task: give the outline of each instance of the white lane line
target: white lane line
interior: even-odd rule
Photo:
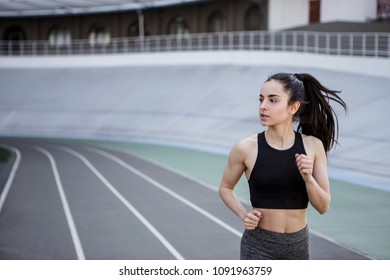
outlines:
[[[0,214],[5,201],[12,184],[17,170],[19,166],[20,160],[21,162],[21,155],[20,151],[16,148],[3,144],[0,145],[12,151],[16,154],[16,158],[10,173],[0,197]]]
[[[96,148],[86,148],[89,150],[110,159],[123,167],[129,171],[140,177],[153,185],[163,191],[185,204],[224,228],[239,237],[241,237],[242,233],[232,227],[213,215],[190,201],[173,191],[161,184],[145,174],[131,166],[125,162],[111,154]]]
[[[34,146],[34,149],[42,153],[47,156],[51,164],[57,187],[61,200],[67,221],[68,225],[71,235],[78,259],[81,260],[85,260],[85,256],[76,227],[74,221],[64,190],[60,177],[56,163],[54,158],[48,151],[43,148],[38,146]]]
[[[109,181],[94,167],[90,161],[81,154],[69,148],[62,146],[56,146],[61,150],[73,155],[78,158],[97,176],[116,197],[136,216],[151,232],[171,253],[176,259],[180,260],[184,260],[184,258],[169,242],[141,213],[127,200],[123,197]]]

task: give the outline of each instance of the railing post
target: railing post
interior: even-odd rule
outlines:
[[[379,33],[375,33],[375,57],[376,57],[380,56],[378,55],[379,49],[379,44],[378,39],[379,41],[378,34]]]
[[[161,51],[161,36],[157,38],[156,39],[156,51],[159,51],[157,52]]]
[[[265,41],[265,33],[263,30],[260,34],[260,42],[259,46],[260,50],[264,50],[265,48],[265,43],[264,45]]]
[[[330,54],[330,35],[328,32],[326,35],[326,53],[329,54]]]
[[[82,41],[78,39],[76,42],[77,43],[78,51],[79,54],[84,54],[84,45]]]
[[[270,35],[271,35],[270,49],[272,50],[275,50],[275,33],[273,32],[272,31]]]
[[[338,55],[341,55],[341,35],[339,32],[337,35],[337,51]]]
[[[24,53],[24,43],[22,40],[20,43],[20,54],[18,55],[23,55]]]
[[[362,42],[362,56],[366,56],[366,35],[367,34],[363,33]]]
[[[350,51],[349,55],[352,56],[353,54],[353,48],[354,50],[353,45],[353,40],[354,42],[353,38],[353,34],[351,32],[349,35],[350,48],[349,49]]]
[[[218,50],[222,50],[223,46],[223,33],[219,32],[218,35]]]
[[[293,32],[293,37],[292,42],[293,40],[292,44],[293,42],[293,51],[296,52],[297,50],[297,33],[295,32]]]
[[[192,45],[192,47],[191,47],[193,51],[198,51],[199,49],[199,43],[200,37],[199,39],[199,34],[194,34],[193,37],[193,39],[191,43]]]
[[[243,49],[244,33],[242,32],[240,32],[238,33],[239,37],[239,48],[237,49],[241,50]]]
[[[39,48],[37,48],[38,41],[37,43],[37,41],[33,41],[35,42],[32,42],[31,47],[31,54],[33,55],[37,55],[41,54],[39,52]]]
[[[249,36],[249,49],[252,50],[254,49],[254,33],[252,30],[249,34],[250,38]]]
[[[388,34],[387,43],[387,56],[389,59],[390,55],[390,33]]]
[[[183,36],[182,34],[178,34],[180,35],[176,36],[177,43],[176,47],[176,51],[181,51],[182,40]]]
[[[123,51],[124,53],[128,53],[128,38],[124,38],[122,42],[123,44]]]
[[[195,34],[188,34],[186,40],[187,38],[187,46],[186,50],[188,51],[192,51],[194,50],[193,47],[194,38]]]

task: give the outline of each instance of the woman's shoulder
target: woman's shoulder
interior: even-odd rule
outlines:
[[[322,152],[324,151],[324,147],[322,141],[318,138],[314,136],[310,135],[301,134],[302,136],[303,144],[304,142],[305,149],[310,149],[311,151],[315,151],[317,152],[321,151]]]
[[[232,151],[242,154],[248,153],[248,152],[252,151],[254,147],[257,147],[257,134],[243,138],[236,142],[232,149]]]
[[[242,145],[251,145],[257,143],[258,134],[255,134],[241,139],[235,144]]]

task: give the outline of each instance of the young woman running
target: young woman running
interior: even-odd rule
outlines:
[[[325,87],[315,78],[308,74],[277,73],[269,77],[262,86],[260,94],[259,116],[261,124],[268,127],[265,131],[241,140],[232,147],[218,192],[225,203],[245,224],[245,230],[241,240],[240,259],[310,259],[307,220],[307,211],[308,201],[321,215],[328,211],[331,199],[328,176],[326,155],[336,141],[338,129],[337,116],[329,104],[330,99],[340,104],[346,111],[346,104],[338,95],[339,91],[331,90]],[[244,172],[248,180],[252,209],[248,211],[242,204],[234,193],[234,188]],[[293,128],[293,121],[298,121],[297,132]]]

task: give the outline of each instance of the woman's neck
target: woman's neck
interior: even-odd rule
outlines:
[[[294,144],[295,140],[295,133],[292,127],[285,128],[281,128],[269,127],[268,128],[265,133],[265,136],[268,144],[275,148],[280,149],[287,149],[291,147]]]

